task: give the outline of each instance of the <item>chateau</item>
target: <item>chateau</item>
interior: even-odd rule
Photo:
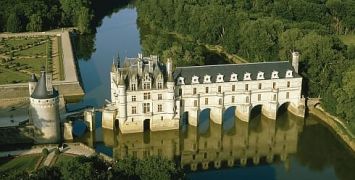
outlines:
[[[130,133],[141,132],[147,129],[154,131],[174,129],[178,129],[181,123],[180,119],[187,118],[188,123],[193,126],[199,126],[199,116],[201,112],[207,111],[212,121],[218,124],[222,124],[223,115],[226,110],[232,109],[240,120],[248,122],[251,110],[255,107],[261,106],[263,114],[270,119],[276,119],[278,109],[283,105],[287,105],[289,111],[296,115],[304,117],[304,100],[301,96],[302,78],[298,73],[299,52],[292,52],[292,64],[287,61],[268,62],[239,64],[208,65],[202,66],[176,67],[174,71],[172,61],[168,58],[166,64],[161,63],[157,56],[144,57],[140,54],[135,58],[127,58],[122,66],[113,63],[111,74],[111,102],[104,109],[102,119],[102,127],[110,129],[119,128],[122,133]]]

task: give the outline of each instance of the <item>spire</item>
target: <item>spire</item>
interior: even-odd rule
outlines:
[[[43,69],[41,72],[41,76],[35,88],[35,89],[32,94],[31,97],[35,99],[47,99],[52,98],[56,96],[57,96],[57,92],[53,91],[53,93],[51,93],[48,91],[47,90],[47,84],[46,73]]]
[[[38,82],[38,80],[35,74],[33,73],[31,76],[31,78],[29,82]]]
[[[115,72],[116,70],[115,60],[114,57],[112,61],[111,72]]]
[[[172,62],[170,58],[167,59],[166,69],[168,77],[168,82],[174,82],[173,76],[172,73]]]

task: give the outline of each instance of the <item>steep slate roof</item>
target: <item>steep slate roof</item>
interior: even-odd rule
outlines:
[[[251,80],[256,80],[259,72],[264,72],[264,79],[271,79],[272,71],[277,71],[280,79],[285,78],[287,70],[292,70],[293,74],[293,77],[300,77],[295,71],[291,64],[287,61],[279,61],[277,62],[265,62],[257,63],[235,64],[209,65],[201,66],[177,67],[173,74],[175,81],[179,77],[184,77],[184,84],[190,84],[193,76],[199,76],[199,83],[203,83],[204,78],[205,74],[211,76],[211,83],[216,82],[216,77],[220,74],[224,75],[224,82],[229,82],[232,74],[234,73],[238,75],[238,81],[243,81],[244,75],[246,73],[251,73]]]
[[[30,82],[38,82],[37,78],[35,74],[32,74],[31,77]]]
[[[41,76],[36,86],[34,91],[31,95],[31,98],[38,99],[46,99],[53,98],[59,95],[57,91],[53,89],[53,93],[49,93],[51,92],[47,91],[46,82],[46,74],[43,70],[41,73]]]

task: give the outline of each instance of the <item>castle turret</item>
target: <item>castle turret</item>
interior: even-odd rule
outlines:
[[[169,100],[170,98],[170,101],[167,105],[166,109],[171,113],[175,114],[174,109],[175,111],[175,98],[174,87],[175,85],[172,73],[172,62],[170,58],[168,58],[167,61],[166,67],[167,77],[168,75],[167,84],[168,91],[167,95]]]
[[[118,90],[117,97],[117,102],[116,102],[118,109],[118,115],[119,119],[121,119],[126,120],[127,116],[127,112],[126,95],[126,86],[124,82],[124,76],[122,75],[120,75],[120,80],[118,84],[117,85],[117,92]]]
[[[296,73],[298,73],[299,67],[299,52],[292,52],[292,65],[294,68]]]
[[[35,74],[33,74],[32,73],[31,78],[29,82],[29,95],[31,96],[36,86],[38,81],[37,78]]]
[[[41,76],[30,98],[30,119],[33,124],[35,128],[34,134],[36,143],[58,143],[60,140],[60,126],[59,105],[59,101],[58,92],[52,88],[52,84],[47,84],[47,76],[45,71],[41,71]],[[47,90],[50,89],[50,91]]]

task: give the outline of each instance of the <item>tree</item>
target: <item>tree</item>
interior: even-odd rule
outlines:
[[[22,30],[22,26],[20,18],[18,17],[16,13],[11,13],[8,18],[7,21],[6,28],[7,26],[7,31],[10,32],[20,32]]]
[[[31,15],[29,23],[27,25],[27,31],[36,31],[34,32],[42,31],[43,27],[43,21],[41,15],[37,14],[32,14],[34,15]]]
[[[82,33],[89,33],[90,31],[90,23],[92,19],[92,16],[88,8],[84,7],[81,7],[78,13],[77,18],[79,20],[75,21],[77,22],[76,26],[77,26],[79,31]]]

